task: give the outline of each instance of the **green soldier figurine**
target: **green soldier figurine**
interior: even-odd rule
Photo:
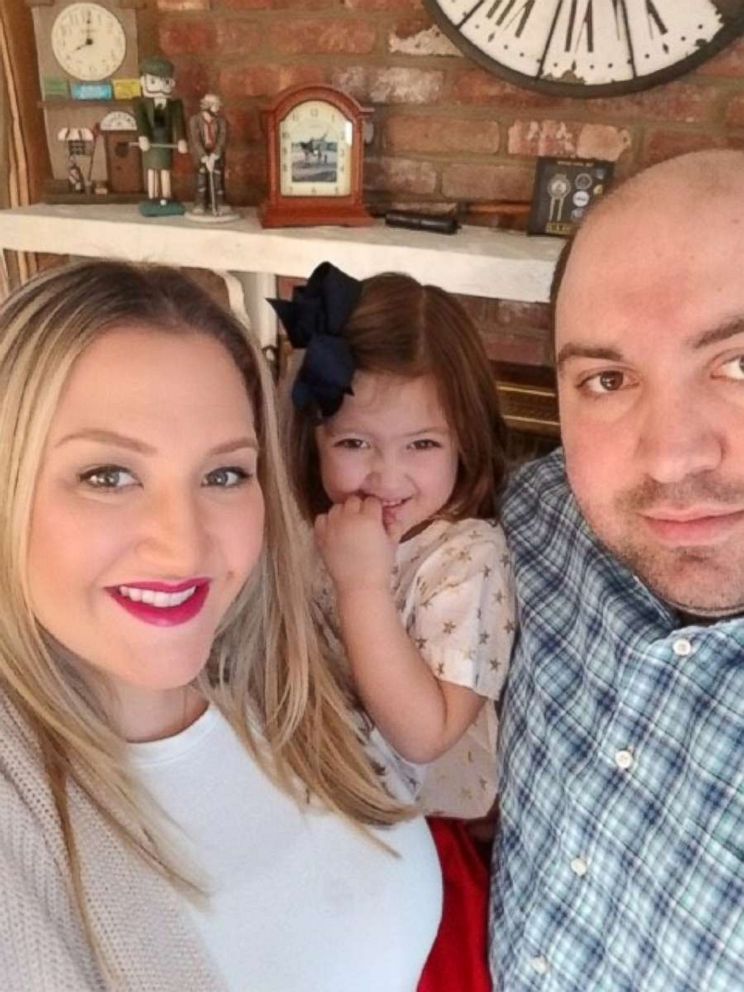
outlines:
[[[146,172],[148,201],[140,204],[140,212],[147,216],[167,214],[180,214],[184,212],[183,206],[171,198],[171,170],[174,149],[183,154],[188,152],[183,104],[180,99],[171,97],[175,84],[173,63],[161,56],[153,56],[144,59],[140,65],[140,81],[142,96],[135,101],[134,108],[138,134],[138,144],[143,154],[143,166]]]

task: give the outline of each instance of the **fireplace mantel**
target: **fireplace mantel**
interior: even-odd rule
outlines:
[[[225,281],[232,308],[257,332],[264,348],[273,346],[277,323],[264,297],[275,295],[277,275],[305,278],[320,261],[329,260],[360,279],[382,271],[400,271],[458,294],[527,302],[547,302],[554,267],[563,244],[560,240],[486,228],[464,227],[454,236],[389,228],[380,221],[367,228],[318,227],[270,230],[261,228],[252,209],[243,211],[239,220],[215,226],[193,223],[182,217],[143,218],[134,205],[39,205],[0,211],[0,248],[21,251],[159,262],[213,270]]]

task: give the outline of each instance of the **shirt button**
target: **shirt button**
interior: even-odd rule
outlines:
[[[549,968],[549,964],[547,960],[544,956],[538,956],[531,958],[529,963],[532,970],[537,974],[541,976],[547,975]]]
[[[616,751],[615,758],[615,762],[618,768],[623,770],[627,770],[631,768],[634,762],[634,758],[632,752],[627,749]]]
[[[570,863],[570,868],[574,874],[580,877],[584,877],[588,871],[588,863],[583,857],[575,857]]]
[[[673,644],[673,652],[680,657],[685,657],[690,655],[693,650],[693,645],[687,638],[678,638]]]

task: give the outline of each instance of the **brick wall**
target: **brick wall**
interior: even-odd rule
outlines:
[[[235,204],[255,204],[264,196],[265,152],[258,111],[263,102],[291,83],[329,82],[374,108],[374,131],[365,156],[366,197],[372,205],[420,205],[530,198],[534,158],[537,154],[591,156],[616,160],[616,175],[625,176],[645,165],[687,150],[711,147],[744,147],[744,40],[679,81],[626,97],[587,101],[552,98],[508,84],[462,56],[436,28],[419,0],[150,0],[157,9],[156,33],[160,49],[176,62],[179,89],[191,113],[205,90],[221,93],[233,131],[228,154],[228,196]],[[485,329],[490,352],[502,361],[546,362],[546,308],[503,302],[471,301]],[[191,188],[190,165],[180,160],[177,191],[186,196]]]

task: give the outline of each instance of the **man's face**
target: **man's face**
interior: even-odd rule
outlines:
[[[741,198],[715,197],[693,202],[681,184],[672,185],[637,200],[611,206],[584,231],[569,262],[555,312],[561,418],[569,481],[585,516],[601,541],[670,604],[696,614],[722,615],[744,612],[744,277],[744,183]]]

